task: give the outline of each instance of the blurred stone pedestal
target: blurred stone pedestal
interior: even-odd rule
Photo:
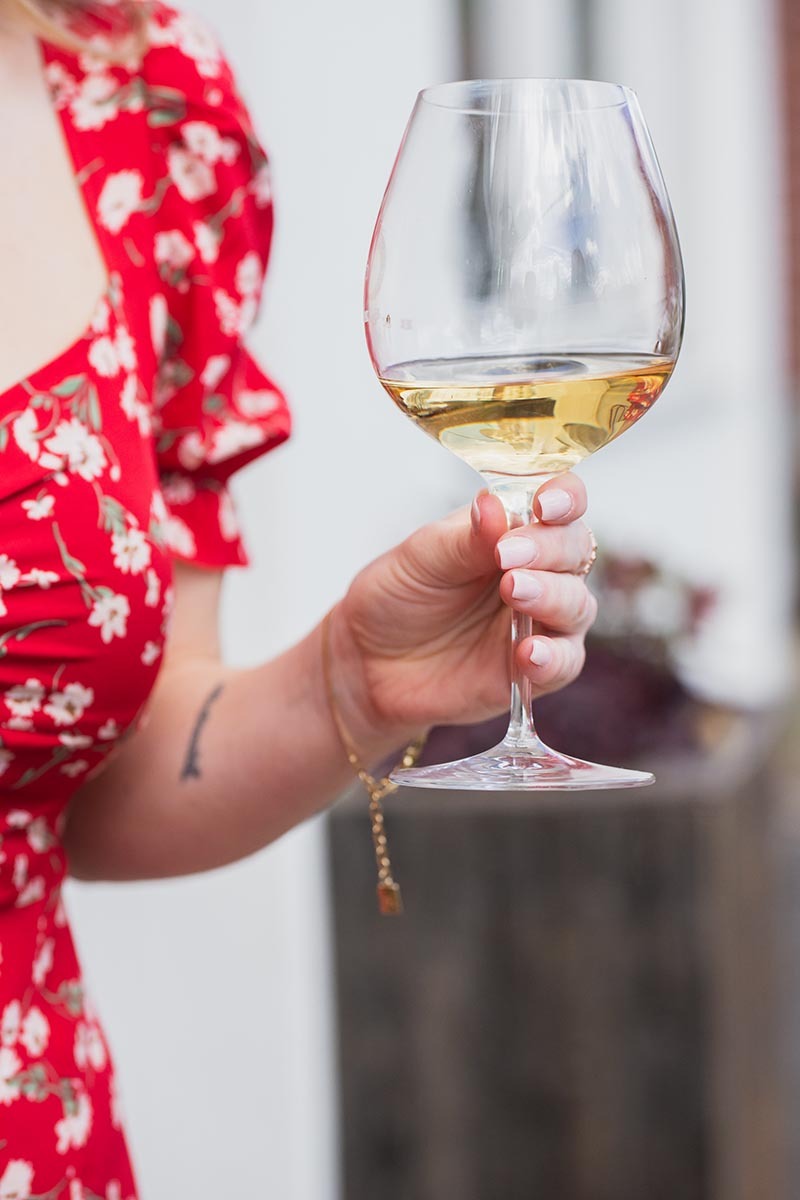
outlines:
[[[342,1085],[345,1200],[751,1200],[789,1200],[783,1181],[782,1093],[779,1085],[773,928],[770,785],[751,746],[737,739],[735,750],[704,766],[660,773],[657,787],[629,793],[556,797],[560,807],[519,794],[398,793],[387,805],[390,846],[407,907],[403,919],[381,919],[375,912],[374,872],[365,799],[354,791],[333,812],[331,829]]]

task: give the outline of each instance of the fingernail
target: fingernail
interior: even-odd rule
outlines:
[[[526,600],[536,600],[542,595],[543,589],[541,585],[535,577],[528,572],[516,571],[512,576],[513,583],[512,588],[512,596],[515,599]]]
[[[547,666],[552,661],[553,655],[552,650],[548,643],[541,639],[535,639],[530,653],[530,661],[535,665],[541,667]]]
[[[481,521],[481,515],[477,497],[472,501],[471,512],[471,520],[472,528],[475,533],[479,532]]]
[[[538,497],[542,520],[547,521],[559,519],[567,516],[572,511],[573,501],[569,493],[561,489],[549,489],[540,493]]]
[[[511,536],[500,541],[497,548],[500,565],[503,570],[530,565],[534,560],[537,554],[537,548],[534,542],[527,538]]]

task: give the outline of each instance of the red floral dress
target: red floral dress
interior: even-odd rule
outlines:
[[[286,439],[290,425],[284,398],[244,349],[240,340],[256,313],[272,228],[268,166],[217,46],[193,19],[156,4],[149,15],[148,47],[141,60],[116,67],[103,57],[42,45],[43,70],[107,268],[108,284],[83,335],[56,359],[4,393],[0,407],[0,1153],[0,1200],[63,1196],[64,1200],[129,1200],[136,1191],[120,1124],[107,1045],[84,993],[60,892],[67,865],[59,837],[68,800],[89,774],[100,770],[116,742],[136,725],[158,673],[170,613],[172,556],[215,568],[245,561],[225,483],[233,470]]]

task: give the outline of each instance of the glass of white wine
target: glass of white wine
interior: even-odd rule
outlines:
[[[384,197],[371,244],[365,289],[365,324],[370,355],[381,382],[398,407],[427,433],[481,474],[488,488],[502,500],[511,526],[532,521],[532,497],[544,481],[571,468],[634,425],[660,395],[675,365],[683,334],[684,288],[680,250],[670,202],[636,95],[622,85],[580,80],[513,79],[456,82],[425,89],[417,98]],[[498,746],[461,761],[397,771],[394,782],[421,787],[490,790],[621,788],[651,783],[653,775],[581,761],[549,749],[536,735],[531,709],[531,683],[514,671],[509,732]],[[514,615],[513,646],[533,632],[532,618]]]

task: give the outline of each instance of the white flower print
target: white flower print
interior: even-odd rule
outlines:
[[[19,1040],[30,1057],[40,1057],[46,1050],[50,1036],[50,1026],[48,1020],[39,1008],[33,1006],[28,1012],[23,1020]]]
[[[54,958],[54,939],[48,937],[42,944],[34,960],[32,970],[32,978],[35,986],[40,987],[42,986],[53,964]]]
[[[22,1061],[14,1050],[7,1046],[1,1046],[0,1051],[0,1105],[9,1105],[19,1096],[20,1084],[14,1080],[22,1068]]]
[[[8,590],[14,587],[19,581],[21,577],[21,573],[15,561],[3,552],[0,556],[0,585],[4,590]]]
[[[38,431],[38,424],[35,412],[32,408],[27,408],[12,424],[12,434],[19,449],[34,461],[38,460],[41,449],[40,441],[35,435]]]
[[[120,324],[116,329],[114,341],[114,348],[120,365],[126,372],[133,372],[137,366],[137,360],[135,344],[130,332],[124,325]]]
[[[97,209],[100,224],[113,234],[119,233],[133,214],[141,207],[143,199],[142,191],[144,179],[141,173],[136,170],[125,169],[107,176],[99,197]]]
[[[77,682],[66,684],[61,690],[52,691],[43,709],[44,713],[51,717],[57,726],[72,726],[82,718],[86,709],[91,706],[94,701],[94,690]]]
[[[13,686],[4,693],[4,699],[7,706],[14,716],[29,717],[40,710],[45,696],[45,688],[42,682],[34,678],[30,678],[23,684],[18,684]]]
[[[249,298],[245,299],[241,305],[222,288],[216,288],[212,290],[216,313],[222,330],[226,336],[237,337],[243,334],[252,322],[255,312],[255,302]]]
[[[196,556],[196,544],[194,535],[188,525],[177,516],[171,515],[164,524],[164,537],[167,547],[177,555],[190,559]]]
[[[44,877],[37,876],[30,879],[20,891],[15,903],[15,907],[21,908],[39,901],[45,896],[46,888]]]
[[[21,1002],[16,999],[11,1001],[5,1006],[0,1023],[0,1039],[4,1046],[14,1046],[18,1040],[21,1024]]]
[[[103,335],[93,342],[88,353],[88,360],[98,375],[106,378],[115,376],[119,373],[121,364],[113,341],[109,336]]]
[[[219,520],[220,530],[224,539],[230,541],[236,540],[239,535],[239,531],[235,508],[229,492],[222,492],[219,498]]]
[[[0,1200],[29,1200],[34,1174],[33,1166],[29,1161],[18,1159],[10,1159],[0,1179]]]
[[[257,207],[266,207],[271,204],[273,197],[273,193],[271,168],[269,163],[264,163],[258,170],[251,183],[250,188],[254,196]]]
[[[63,64],[56,61],[45,64],[44,74],[54,103],[57,109],[61,109],[77,94],[78,84],[76,80]]]
[[[263,443],[267,437],[266,431],[257,425],[232,420],[214,431],[212,447],[207,455],[207,461],[211,464],[223,461],[249,448]]]
[[[130,613],[130,605],[126,595],[113,594],[102,596],[95,600],[88,621],[89,625],[100,628],[102,641],[107,644],[115,637],[125,638],[127,631],[127,619]]]
[[[44,853],[53,846],[56,840],[44,817],[38,815],[28,826],[26,830],[27,841],[34,853]]]
[[[69,1200],[86,1200],[85,1191],[82,1183],[78,1178],[74,1178],[70,1181],[69,1192]]]
[[[30,718],[16,717],[10,717],[5,723],[7,729],[22,730],[27,731],[33,729],[34,723]]]
[[[201,159],[186,148],[177,144],[172,144],[167,151],[167,163],[170,175],[181,197],[188,202],[194,202],[213,195],[216,190],[216,181],[213,169]]]
[[[46,440],[45,445],[53,454],[65,456],[67,469],[89,482],[102,474],[107,465],[106,456],[100,441],[82,422],[74,418],[59,421],[52,436]]]
[[[152,344],[157,358],[161,358],[165,348],[169,315],[167,302],[163,294],[157,293],[150,298],[149,313],[150,331]]]
[[[122,1107],[117,1088],[117,1080],[115,1075],[111,1074],[109,1078],[109,1100],[111,1123],[116,1130],[121,1127],[123,1118]],[[107,1193],[107,1200],[111,1200],[110,1184]]]
[[[122,573],[135,575],[139,574],[149,566],[151,559],[151,547],[145,535],[139,528],[129,528],[123,533],[113,533],[111,542],[114,564]]]
[[[92,744],[92,738],[88,735],[73,731],[63,732],[59,734],[59,742],[66,747],[75,749],[86,748]]]
[[[35,499],[22,502],[22,506],[25,511],[28,518],[35,521],[43,520],[50,516],[52,513],[55,502],[55,497],[50,494],[44,494]]]
[[[159,644],[151,641],[147,641],[141,654],[141,661],[143,665],[150,666],[157,661],[161,653],[161,648]]]
[[[120,728],[114,718],[108,718],[100,727],[97,735],[99,740],[107,741],[114,740],[120,735]]]
[[[71,762],[63,764],[60,769],[63,774],[73,778],[81,774],[87,770],[89,765],[87,761],[83,759],[78,759]]]
[[[88,1065],[97,1071],[102,1071],[107,1063],[107,1052],[97,1024],[80,1021],[76,1025],[74,1044],[74,1058],[79,1069],[85,1070]]]
[[[159,601],[161,585],[159,576],[152,567],[147,569],[146,578],[146,583],[145,606],[153,608],[157,606]]]
[[[268,390],[260,391],[253,391],[243,390],[236,395],[236,405],[243,415],[256,418],[267,415],[279,408],[281,401],[277,392]]]
[[[118,86],[112,75],[102,72],[86,75],[70,104],[70,110],[73,121],[77,129],[84,131],[100,129],[107,121],[115,116],[117,111],[116,106],[109,101]]]
[[[176,474],[165,479],[162,485],[162,493],[166,502],[170,506],[188,504],[196,497],[197,490],[193,481],[186,476]]]
[[[260,256],[254,251],[250,251],[241,259],[236,268],[235,283],[238,292],[243,296],[249,296],[257,294],[261,287],[263,279],[263,270]]]
[[[32,819],[32,814],[26,810],[12,809],[6,814],[6,822],[9,828],[24,828],[29,824]]]
[[[205,447],[202,435],[197,430],[193,430],[180,439],[177,445],[177,453],[178,459],[182,466],[189,470],[195,469],[205,461]]]
[[[32,568],[21,577],[20,583],[36,586],[43,589],[47,589],[54,583],[59,581],[59,575],[55,572],[38,568]]]
[[[154,238],[154,254],[156,263],[167,267],[174,271],[182,270],[191,262],[195,255],[195,249],[183,233],[179,230],[159,231]]]
[[[107,301],[103,299],[96,310],[91,322],[91,331],[98,334],[107,332],[109,327],[111,312],[110,306]]]
[[[213,355],[209,357],[200,375],[200,380],[205,389],[212,392],[229,370],[231,365],[231,358],[227,355]]]
[[[204,121],[188,121],[181,128],[181,137],[190,151],[206,163],[212,166],[221,161],[229,165],[235,161],[241,151],[238,143],[232,139],[222,137],[216,127]]]
[[[220,50],[215,38],[197,18],[184,13],[173,15],[172,20],[164,26],[153,21],[148,31],[148,39],[152,45],[175,45],[188,57],[194,60],[199,74],[206,78],[214,78],[219,75],[222,63]]]
[[[215,263],[218,259],[221,242],[221,233],[204,221],[194,221],[193,226],[194,241],[202,261],[207,265]]]
[[[77,1099],[76,1112],[66,1113],[62,1119],[55,1123],[55,1132],[58,1139],[56,1148],[58,1153],[65,1154],[72,1148],[82,1148],[87,1142],[91,1129],[93,1112],[90,1099],[86,1093],[82,1092]]]
[[[4,593],[16,586],[21,577],[21,573],[15,561],[4,553],[0,555],[0,615],[5,615],[8,610],[4,600]]]
[[[139,383],[138,378],[134,373],[126,377],[121,393],[120,402],[122,410],[128,419],[137,423],[141,438],[147,438],[152,430],[152,420],[149,406],[139,398]]]
[[[28,876],[28,857],[24,854],[17,854],[14,859],[13,868],[13,884],[16,889],[21,889],[26,883]]]

